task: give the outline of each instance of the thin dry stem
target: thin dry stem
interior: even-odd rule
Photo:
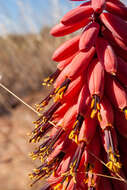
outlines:
[[[38,112],[32,107],[25,102],[15,94],[6,87],[1,83],[0,82],[0,87],[1,87],[13,96],[23,104],[29,108],[31,110],[40,116],[42,115]]]
[[[105,163],[106,162],[104,162],[99,158],[91,152],[89,150],[89,154],[90,154],[97,160],[101,163],[107,168],[109,169]],[[122,177],[122,176],[117,173],[116,172],[116,176],[119,177],[119,180],[122,181],[127,184],[127,180]]]
[[[40,116],[43,115],[41,114],[28,104],[25,102],[15,94],[6,87],[1,83],[0,82],[0,87],[1,87],[13,96],[23,104],[35,113]],[[98,176],[104,177],[117,180],[122,181],[127,184],[127,180],[126,180],[121,176],[117,173],[117,175],[116,173],[117,177],[110,176],[97,173],[95,174]],[[89,150],[89,154],[93,155],[92,156],[106,167],[108,168],[105,163],[106,162],[104,162],[99,158],[91,152]],[[49,123],[53,125],[53,126],[57,128],[57,127],[52,121],[48,121]],[[79,172],[82,173],[84,172]],[[86,171],[85,173],[87,173]]]

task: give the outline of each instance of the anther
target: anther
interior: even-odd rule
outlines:
[[[55,91],[54,101],[56,102],[60,100],[61,98],[62,100],[63,95],[66,91],[71,81],[69,78],[66,78],[64,82],[62,83],[60,87],[58,87]]]
[[[78,145],[78,148],[77,148],[72,160],[70,166],[70,175],[72,176],[74,183],[76,183],[76,179],[78,167],[79,167],[83,152],[86,145],[83,141],[82,143]]]
[[[106,129],[107,130],[104,130],[105,135],[106,137],[106,141],[108,156],[108,163],[106,165],[109,169],[110,170],[115,173],[118,173],[121,168],[121,163],[119,161],[120,156],[115,151],[113,142],[112,138],[111,131]]]
[[[97,115],[99,121],[103,120],[102,119],[100,112],[100,97],[97,95],[93,95],[91,105],[92,112],[91,113],[91,118],[92,118],[96,117],[94,116]]]
[[[65,153],[61,151],[58,155],[49,162],[46,162],[39,167],[33,170],[34,172],[28,176],[32,179],[36,179],[35,180],[32,184],[32,185],[34,184],[40,179],[47,176],[48,177],[56,170],[61,162],[65,155]]]
[[[55,89],[53,89],[46,98],[43,99],[40,103],[35,105],[38,112],[42,110],[43,110],[43,108],[47,105],[48,105],[49,102],[53,97],[55,93]]]
[[[93,171],[94,167],[92,164],[88,163],[86,167],[86,173],[87,171],[86,178],[85,180],[84,180],[86,184],[89,184],[88,189],[90,190],[94,190],[95,183]]]
[[[126,121],[127,119],[127,108],[126,106],[123,110],[125,117]]]
[[[59,75],[61,71],[60,71],[58,68],[55,72],[45,79],[44,78],[44,82],[42,84],[43,86],[47,86],[45,85],[50,86],[51,86],[57,78]]]
[[[78,114],[77,118],[72,128],[73,128],[73,129],[69,135],[69,139],[74,139],[75,143],[79,144],[78,143],[78,137],[82,124],[84,120],[84,117],[82,115]]]

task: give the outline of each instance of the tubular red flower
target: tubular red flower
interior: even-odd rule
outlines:
[[[74,54],[66,59],[62,61],[61,60],[57,66],[57,68],[61,71],[69,64],[76,55],[78,53]]]
[[[87,27],[86,25],[85,29],[82,34],[80,39],[79,46],[80,51],[87,51],[94,45],[99,32],[100,27],[98,23],[94,22],[90,23]]]
[[[115,111],[115,125],[120,134],[124,137],[127,138],[127,121],[124,116],[122,112],[118,111]]]
[[[127,114],[127,97],[126,93],[124,89],[116,79],[109,76],[107,76],[106,79],[106,92],[109,98],[115,107],[116,105],[116,108],[120,108],[119,109],[124,112],[126,119],[127,117],[126,118]]]
[[[64,36],[71,33],[76,31],[83,27],[85,27],[91,20],[90,18],[86,18],[81,21],[75,23],[69,24],[71,25],[67,25],[61,24],[63,23],[58,24],[51,29],[50,34],[56,37]]]
[[[124,19],[127,20],[127,7],[124,7],[126,6],[119,1],[112,1],[108,0],[106,3],[106,10],[118,16],[119,16]]]
[[[113,127],[114,120],[114,116],[113,109],[110,103],[106,97],[103,97],[102,101],[100,103],[100,108],[101,120],[99,120],[100,126],[102,129],[103,130],[105,130],[107,128]]]
[[[113,33],[112,33],[107,29],[106,28],[103,32],[103,34],[106,39],[107,40],[108,40],[113,47],[121,48],[126,51],[127,51],[127,43],[119,38],[113,35]]]
[[[104,89],[104,69],[102,65],[98,60],[99,59],[94,59],[92,63],[90,65],[88,72],[88,78],[87,76],[89,90],[92,98],[91,105],[92,112],[91,113],[91,118],[94,118],[97,113],[97,115],[99,120],[101,119],[100,112],[100,99],[102,98]]]
[[[93,57],[95,52],[95,48],[93,47],[87,52],[80,52],[75,56],[70,64],[66,66],[64,70],[61,72],[54,85],[55,88],[58,88],[64,80],[68,78],[68,79],[72,80],[74,79],[82,73],[87,69],[89,63]]]
[[[46,105],[51,104],[47,111],[44,111],[38,120],[34,122],[35,126],[31,134],[30,142],[39,142],[38,148],[30,154],[34,161],[38,157],[42,164],[33,171],[30,177],[34,180],[33,184],[40,179],[46,179],[47,183],[43,186],[42,190],[98,190],[127,189],[126,181],[127,173],[126,159],[127,151],[126,147],[127,145],[127,89],[127,24],[126,20],[127,12],[127,8],[123,3],[118,0],[93,0],[89,1],[81,0],[83,3],[63,16],[60,23],[51,29],[51,34],[57,37],[66,35],[76,31],[82,28],[83,32],[67,41],[56,50],[53,55],[53,60],[58,62],[57,69],[54,73],[44,80],[43,85],[52,86],[52,90],[47,97],[43,99],[37,107],[37,111],[41,111]],[[108,181],[107,175],[111,175],[112,181]],[[103,165],[107,166],[104,169]],[[77,0],[70,0],[76,2]],[[116,178],[114,182],[113,177]]]
[[[101,13],[103,11],[105,4],[106,0],[91,0],[92,7],[95,13]]]
[[[84,116],[85,117],[89,116],[88,115],[88,113],[90,109],[91,98],[90,95],[87,84],[85,83],[84,83],[80,93],[79,95],[78,102],[78,112],[79,114]]]
[[[100,16],[101,21],[102,21],[107,28],[117,37],[124,41],[125,40],[126,42],[127,36],[127,32],[126,34],[127,28],[127,23],[122,19],[117,16],[114,15],[110,13],[102,13]]]
[[[94,159],[93,155],[95,156],[99,157],[100,153],[100,141],[99,137],[95,134],[94,138],[93,139],[89,145],[88,143],[88,146],[86,148],[84,154],[85,152],[85,165],[87,173],[86,174],[85,179],[85,183],[89,184],[87,185],[89,186],[87,187],[92,189],[96,188],[99,182],[99,177],[95,175],[97,174],[95,173],[101,173],[102,169],[102,167],[101,163]],[[93,145],[97,144],[96,145],[96,146]],[[92,156],[91,153],[93,154]]]
[[[93,10],[91,6],[84,4],[83,5],[76,8],[70,11],[66,14],[64,16],[61,20],[61,24],[62,23],[66,25],[73,24],[71,23],[76,23],[81,21],[85,18],[89,18],[93,12]]]
[[[53,55],[52,59],[55,61],[59,62],[60,61],[64,61],[62,60],[66,59],[76,53],[79,49],[79,43],[80,35],[79,35],[75,37],[74,37],[71,39],[67,41],[56,50]]]
[[[95,60],[94,59],[90,65],[88,72],[87,78],[88,82],[88,85],[91,96],[96,95],[100,97],[104,96],[103,95],[104,85],[104,71],[103,67],[100,62],[96,59]]]
[[[97,53],[99,60],[104,67],[105,71],[109,73],[114,75],[116,73],[117,69],[117,59],[112,47],[111,47],[110,43],[103,38],[102,37],[98,37],[96,41],[96,47]]]
[[[126,68],[127,62],[125,62],[122,58],[118,57],[118,66],[116,75],[119,80],[121,81],[124,86],[127,86],[127,69]]]
[[[93,137],[94,137],[96,129],[97,124],[96,121],[90,118],[86,118],[83,122],[82,126],[80,130],[78,138],[78,142],[82,142],[83,141],[87,143],[88,144],[89,144]]]

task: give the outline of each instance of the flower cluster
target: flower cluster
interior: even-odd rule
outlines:
[[[82,28],[82,32],[77,34],[58,48],[54,53],[52,59],[58,63],[56,72],[44,80],[43,85],[54,86],[49,94],[37,107],[39,113],[50,101],[52,104],[35,123],[35,128],[32,132],[30,141],[35,143],[40,141],[40,145],[31,155],[33,159],[39,158],[42,163],[40,167],[36,168],[30,176],[34,181],[34,183],[40,179],[46,179],[47,183],[41,190],[45,190],[115,190],[119,189],[123,190],[127,189],[127,184],[126,180],[127,174],[127,166],[126,162],[127,148],[127,83],[127,8],[123,3],[118,0],[93,0],[89,1],[81,0],[83,3],[63,16],[59,24],[52,28],[51,35],[58,37],[67,35]],[[109,180],[106,176],[114,179]]]

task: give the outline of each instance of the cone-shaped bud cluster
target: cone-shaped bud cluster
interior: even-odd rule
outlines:
[[[65,14],[59,23],[51,29],[51,35],[58,37],[67,35],[81,29],[81,32],[65,42],[53,53],[52,60],[58,62],[56,71],[46,79],[44,80],[43,85],[52,85],[52,89],[48,96],[37,105],[37,110],[40,111],[51,102],[49,108],[42,113],[41,117],[35,122],[35,129],[31,132],[30,142],[39,142],[39,147],[30,155],[34,160],[38,158],[42,161],[41,166],[34,170],[30,176],[35,182],[41,179],[46,179],[47,183],[42,188],[42,190],[121,190],[127,190],[127,161],[126,157],[127,153],[127,67],[127,7],[119,0],[93,0],[89,1],[81,0],[82,4]],[[77,0],[69,0],[72,1],[79,1]]]

